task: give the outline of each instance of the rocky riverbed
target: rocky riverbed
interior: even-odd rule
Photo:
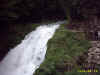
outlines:
[[[88,50],[88,58],[85,60],[88,61],[88,63],[91,63],[100,64],[100,41],[92,41],[91,43],[92,47]]]

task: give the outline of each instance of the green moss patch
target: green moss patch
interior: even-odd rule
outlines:
[[[87,75],[87,73],[81,73],[81,74],[76,71],[75,71],[77,67],[78,66],[74,64],[76,64],[75,62],[75,58],[80,55],[86,51],[87,51],[90,46],[90,45],[89,41],[85,39],[84,34],[85,33],[80,33],[72,32],[68,30],[63,26],[65,25],[61,25],[59,29],[56,32],[52,39],[49,40],[48,45],[46,56],[45,61],[41,64],[40,68],[36,71],[35,75],[63,75],[61,74],[66,75]],[[67,72],[67,68],[66,64],[68,64],[69,63],[74,65],[72,66],[77,66],[71,70],[74,70],[71,72]]]

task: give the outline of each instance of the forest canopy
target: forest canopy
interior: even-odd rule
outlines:
[[[85,19],[89,17],[91,15],[98,15],[99,17],[100,11],[99,13],[100,5],[100,0],[94,0],[96,1],[92,0],[8,0],[10,1],[4,0],[4,1],[2,0],[0,3],[0,8],[2,9],[0,13],[1,20],[0,18],[0,20],[5,21],[5,20],[11,22],[17,22],[15,23],[22,22],[29,22],[40,21],[44,19],[56,19],[54,18],[59,19]]]

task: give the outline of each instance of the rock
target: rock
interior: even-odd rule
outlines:
[[[100,43],[99,44],[98,42],[97,47],[100,48]]]
[[[88,51],[88,58],[85,60],[89,63],[91,63],[100,64],[100,41],[93,41],[91,42],[92,46]]]

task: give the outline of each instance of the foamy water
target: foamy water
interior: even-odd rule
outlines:
[[[9,52],[5,57],[3,60],[3,61],[0,62],[0,75],[32,75],[34,74],[36,69],[39,68],[40,64],[44,61],[47,48],[47,43],[49,39],[53,37],[54,33],[55,32],[58,27],[59,29],[60,24],[64,22],[59,22],[57,23],[46,25],[40,26],[36,28],[36,30],[31,32],[27,35],[25,37],[23,41],[22,39],[22,42],[18,45],[9,51]]]

